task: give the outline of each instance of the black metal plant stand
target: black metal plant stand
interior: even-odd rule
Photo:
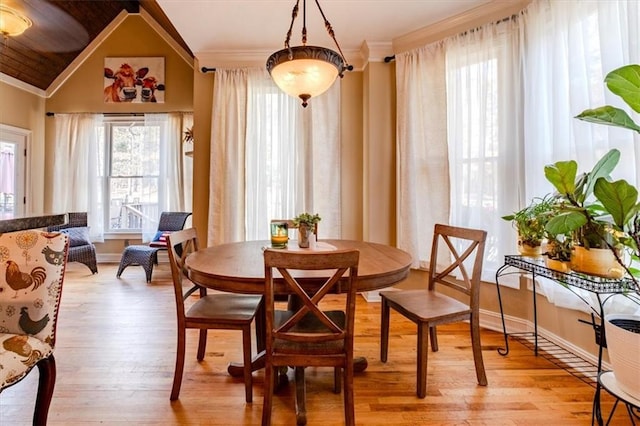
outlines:
[[[505,264],[496,271],[496,285],[501,318],[505,342],[505,347],[497,349],[501,355],[506,356],[509,352],[508,336],[524,335],[533,335],[534,341],[534,354],[538,356],[538,339],[536,289],[535,281],[538,276],[554,280],[569,290],[589,306],[592,311],[590,324],[594,330],[596,342],[599,348],[597,370],[598,376],[592,416],[592,425],[595,417],[599,425],[603,424],[600,406],[600,390],[602,386],[599,377],[602,372],[602,358],[603,350],[606,346],[606,337],[604,331],[604,306],[609,299],[616,295],[623,295],[640,304],[640,294],[636,291],[634,282],[631,278],[614,279],[592,276],[575,272],[564,273],[547,268],[542,257],[529,257],[517,255],[505,255]],[[532,282],[534,317],[534,332],[508,333],[506,329],[499,281],[500,277],[510,274],[520,274],[526,272],[531,274]],[[577,293],[577,289],[585,290],[595,294],[598,303],[598,307],[593,307],[584,297]],[[620,399],[616,394],[616,399]]]

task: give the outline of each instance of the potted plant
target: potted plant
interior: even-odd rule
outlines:
[[[318,235],[317,234],[317,223],[322,220],[318,213],[312,214],[305,212],[293,218],[293,222],[294,226],[298,228],[298,232],[299,236],[298,241],[299,247],[304,248],[309,247],[309,238],[311,233]]]
[[[518,234],[518,250],[521,255],[526,256],[538,256],[542,254],[541,246],[545,236],[545,226],[548,220],[550,211],[553,211],[554,202],[552,196],[548,196],[543,198],[534,198],[528,206],[510,215],[503,216],[502,219],[511,221]]]
[[[595,184],[600,180],[606,181],[620,159],[620,151],[612,149],[601,158],[590,172],[577,175],[578,166],[575,161],[560,161],[544,167],[545,176],[558,192],[555,207],[556,212],[545,225],[545,230],[552,235],[563,235],[573,240],[574,248],[571,263],[572,269],[584,273],[614,278],[622,277],[623,270],[618,261],[622,262],[620,255],[620,241],[611,224],[609,216],[604,208],[593,196]]]
[[[556,235],[548,234],[547,237],[546,251],[542,254],[545,255],[545,263],[548,268],[557,271],[566,273],[571,271],[570,263],[572,254],[573,244],[572,239],[563,235]]]
[[[605,315],[604,325],[609,357],[617,383],[622,390],[636,399],[640,399],[640,325],[640,316],[614,313]],[[612,182],[601,177],[597,179],[594,185],[594,195],[611,218],[614,231],[619,234],[618,240],[630,255],[632,263],[640,261],[640,206],[637,188],[623,180]],[[620,97],[635,113],[640,113],[640,65],[635,64],[619,68],[607,74],[605,81],[610,91]],[[640,128],[624,110],[610,106],[583,111],[577,118],[586,121],[625,128],[640,133]],[[636,292],[640,292],[640,271],[626,264],[620,256],[616,254],[615,248],[610,247],[621,267],[622,266],[633,281]]]

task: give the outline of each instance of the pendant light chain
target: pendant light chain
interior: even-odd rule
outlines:
[[[333,40],[339,52],[342,57],[345,64],[345,68],[350,70],[354,67],[347,63],[346,59],[337,40],[332,26],[326,17],[319,3],[319,0],[314,0],[323,19],[325,27],[329,35]]]

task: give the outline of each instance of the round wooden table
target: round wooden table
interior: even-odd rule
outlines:
[[[194,282],[211,289],[237,293],[262,294],[265,287],[263,249],[270,245],[269,241],[247,241],[219,245],[199,250],[187,257],[185,264],[189,278]],[[296,241],[289,241],[288,248],[282,250],[308,250],[323,251],[343,249],[356,249],[360,251],[358,270],[358,292],[377,290],[394,285],[408,276],[412,258],[409,254],[397,248],[376,243],[348,240],[320,240],[312,250],[299,248]],[[306,424],[306,410],[304,400],[304,368],[296,368],[296,411],[299,424]],[[298,271],[296,278],[312,288],[316,281],[321,285],[326,277],[322,271]],[[257,354],[252,361],[252,371],[265,367],[264,335],[257,334]],[[232,362],[228,368],[229,375],[240,378],[243,374],[243,365]],[[364,371],[368,364],[366,358],[360,357],[354,360],[354,371]],[[275,278],[276,292],[283,295],[287,294],[284,286],[279,287],[277,275]],[[264,312],[258,314],[257,329],[264,326]]]
[[[189,278],[200,285],[217,290],[239,293],[262,294],[264,287],[264,267],[262,251],[271,244],[267,241],[245,241],[214,246],[199,250],[188,257],[186,263]],[[358,271],[358,292],[377,290],[391,286],[403,280],[408,276],[412,258],[409,254],[397,248],[381,244],[361,241],[345,240],[321,240],[316,243],[315,251],[342,249],[356,249],[360,251],[360,257]],[[315,278],[322,278],[321,272],[308,272],[300,278],[311,281]],[[286,250],[311,250],[298,248],[296,240],[291,240]],[[287,294],[282,286],[280,294]]]

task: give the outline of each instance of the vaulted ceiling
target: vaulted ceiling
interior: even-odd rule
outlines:
[[[92,1],[26,0],[1,0],[2,4],[20,12],[27,16],[33,23],[32,27],[19,36],[5,38],[0,47],[0,72],[44,91],[67,67],[123,10],[129,13],[138,13],[142,7],[189,53],[190,50],[158,5],[155,0],[96,0]]]
[[[292,32],[291,45],[300,45],[303,0],[8,0],[0,0],[1,4],[22,12],[33,21],[33,26],[19,36],[6,38],[0,47],[0,73],[46,91],[55,80],[122,12],[139,13],[143,9],[189,54],[198,58],[228,56],[236,59],[242,55],[251,55],[263,62],[274,51],[282,48],[285,35],[290,23],[292,7],[298,1],[301,9]],[[371,46],[379,45],[390,46],[395,38],[410,35],[422,28],[443,22],[448,26],[459,21],[456,17],[479,10],[500,10],[512,8],[526,0],[318,0],[327,18],[332,26],[348,61],[359,53],[365,41]],[[309,43],[334,48],[333,42],[328,36],[314,0],[307,0],[307,23],[309,34]],[[216,61],[212,63],[206,66],[217,66]]]

